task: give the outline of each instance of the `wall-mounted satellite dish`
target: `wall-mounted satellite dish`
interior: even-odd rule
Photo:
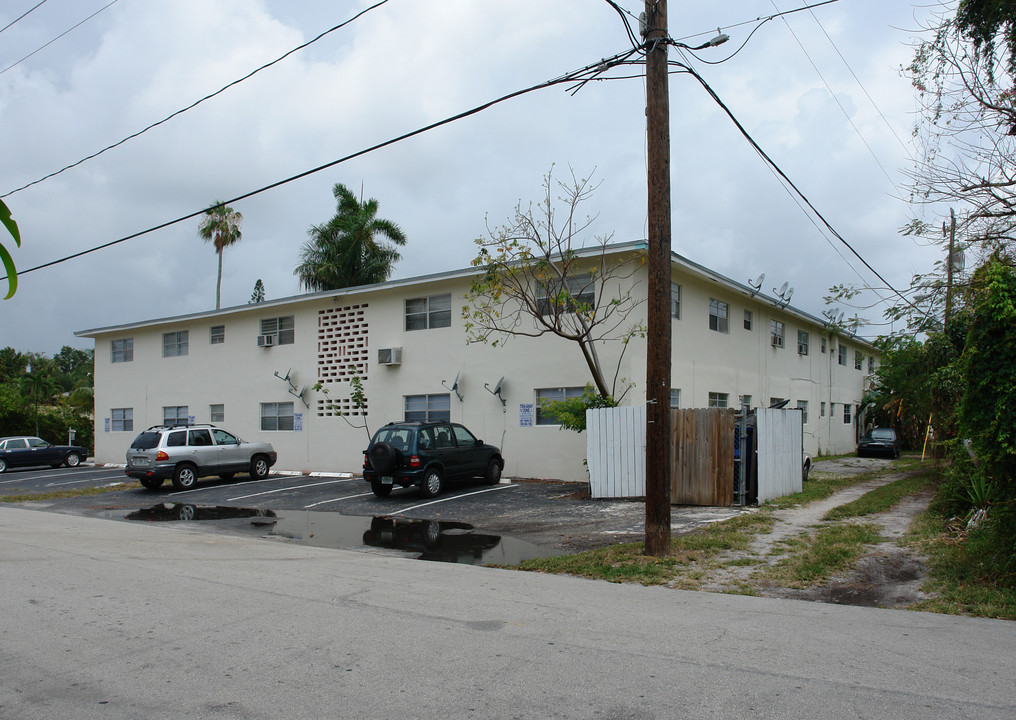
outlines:
[[[501,401],[503,407],[506,407],[506,400],[501,394],[505,378],[502,376],[496,384],[493,390],[490,388],[488,383],[484,383],[484,387]]]
[[[794,291],[794,289],[790,287],[788,282],[784,282],[780,289],[773,288],[774,294],[775,292],[779,299],[777,304],[781,307],[786,307],[789,303]]]
[[[455,393],[459,401],[462,402],[463,400],[463,396],[458,390],[461,371],[456,374],[454,381],[450,387],[442,380],[441,382],[442,386],[454,393]]]
[[[753,282],[749,278],[748,283],[752,290],[750,296],[752,297],[759,292],[764,281],[765,277],[765,273],[761,273],[757,279]]]

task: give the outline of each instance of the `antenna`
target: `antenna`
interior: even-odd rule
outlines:
[[[753,283],[749,278],[748,283],[752,290],[750,296],[753,297],[760,291],[763,282],[765,278],[765,274],[763,271],[759,276]]]
[[[501,395],[503,384],[505,379],[503,375],[496,384],[494,389],[491,390],[488,383],[484,383],[484,386],[491,394],[496,396],[501,401],[503,408],[506,407],[506,399]]]
[[[459,401],[462,402],[463,400],[463,395],[458,391],[459,381],[461,370],[456,375],[454,381],[450,387],[446,384],[444,380],[441,381],[442,386],[451,391],[455,393]]]

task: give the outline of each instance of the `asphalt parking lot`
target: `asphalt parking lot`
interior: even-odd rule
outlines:
[[[190,491],[176,492],[168,482],[154,492],[133,485],[122,468],[85,465],[76,468],[13,470],[0,476],[0,493],[24,508],[106,518],[114,521],[174,523],[211,532],[254,534],[275,540],[461,562],[510,562],[534,556],[569,553],[618,542],[631,542],[643,539],[645,508],[640,500],[590,500],[582,483],[516,481],[505,477],[499,485],[457,484],[435,499],[423,499],[415,489],[396,489],[387,499],[374,496],[365,482],[350,475],[303,475],[275,473],[258,482],[241,475],[228,482],[209,478]],[[673,532],[683,532],[739,513],[737,508],[674,507],[672,511]],[[17,502],[16,497],[93,487],[112,488],[101,494]]]

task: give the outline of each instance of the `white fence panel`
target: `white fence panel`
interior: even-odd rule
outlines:
[[[802,410],[794,408],[761,408],[756,411],[757,478],[758,484],[757,502],[761,504],[771,499],[803,491],[802,465],[803,431]]]
[[[587,458],[591,496],[597,498],[643,497],[645,493],[645,453],[646,409],[645,405],[592,409],[586,411],[587,427]]]

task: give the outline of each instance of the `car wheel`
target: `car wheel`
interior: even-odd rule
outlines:
[[[163,482],[163,478],[141,478],[140,482],[142,486],[149,490],[157,490],[162,486]]]
[[[396,462],[396,452],[390,443],[383,442],[377,442],[370,447],[368,453],[368,457],[372,468],[378,473],[383,475],[391,473],[395,466]]]
[[[220,479],[227,481],[231,480],[234,476],[236,474],[232,472],[228,472],[226,473],[220,473],[219,476]]]
[[[501,478],[502,466],[500,461],[496,458],[492,458],[489,462],[486,471],[484,475],[484,479],[487,484],[493,485],[499,483]]]
[[[64,462],[67,467],[75,467],[79,465],[81,461],[81,458],[79,454],[75,452],[71,452],[66,455]]]
[[[5,472],[7,468],[7,464],[5,460],[1,458],[0,459],[0,473],[1,473]]]
[[[197,475],[196,468],[192,465],[184,463],[176,466],[172,480],[174,488],[178,490],[186,490],[192,488],[195,484],[197,480]]]
[[[436,497],[441,491],[443,487],[443,477],[440,471],[435,468],[428,470],[420,486],[421,493],[424,497],[431,498]]]
[[[387,497],[392,493],[393,486],[389,484],[383,484],[378,480],[371,480],[371,486],[372,492],[378,497]]]
[[[269,474],[270,466],[266,457],[262,455],[257,455],[252,459],[249,473],[252,479],[259,480],[265,479]]]
[[[190,504],[185,504],[178,507],[178,519],[182,521],[191,521],[194,519],[196,512],[195,506]]]

